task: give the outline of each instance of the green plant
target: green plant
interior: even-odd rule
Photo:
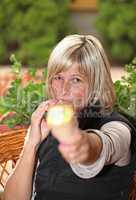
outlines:
[[[53,46],[64,36],[69,33],[70,26],[69,25],[69,12],[68,10],[69,0],[23,0],[25,1],[19,0],[1,0],[0,3],[0,63],[7,63],[10,55],[14,52],[19,59],[21,60],[23,64],[27,64],[32,65],[37,67],[45,65],[47,63],[48,57]]]
[[[115,82],[116,98],[116,105],[115,107],[117,110],[125,115],[136,124],[136,58],[129,64],[125,65],[125,70],[126,74],[120,79],[122,80],[118,80]]]
[[[36,71],[35,68],[29,68],[27,76],[28,74],[30,79],[24,86],[23,83],[23,77],[22,64],[16,59],[14,55],[12,55],[10,59],[13,64],[11,67],[12,67],[12,71],[15,75],[15,79],[11,82],[11,85],[8,90],[6,95],[2,97],[0,97],[0,114],[4,114],[8,112],[13,114],[8,117],[1,122],[11,127],[13,127],[17,125],[29,125],[30,123],[30,119],[32,114],[40,102],[41,102],[46,99],[45,86],[45,77],[47,72],[46,67],[43,71],[43,75],[38,83],[35,82]]]
[[[136,48],[136,40],[135,42],[136,34],[136,10],[135,12],[136,5],[136,1],[134,0],[107,0],[103,1],[98,1],[98,16],[96,20],[96,27],[102,36],[102,37],[104,41],[107,46],[107,48],[113,59],[120,61],[125,63],[130,61],[135,56]]]

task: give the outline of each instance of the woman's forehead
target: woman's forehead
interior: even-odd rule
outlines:
[[[65,67],[61,69],[58,73],[61,74],[69,74],[74,75],[72,74],[77,75],[82,75],[83,77],[83,74],[78,64],[74,64],[72,65],[68,68],[65,68]]]
[[[73,63],[70,67],[66,68],[64,66],[64,69],[62,69],[62,72],[71,72],[72,74],[72,72],[76,73],[74,72],[79,73],[80,72],[79,69],[79,65],[75,63]]]
[[[59,74],[65,76],[79,76],[84,78],[85,76],[86,78],[86,75],[80,71],[80,70],[79,66],[75,65],[68,68],[69,69],[62,70],[56,74]]]

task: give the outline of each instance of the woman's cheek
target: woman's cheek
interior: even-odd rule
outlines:
[[[87,96],[85,90],[79,90],[81,91],[77,91],[74,93],[73,94],[74,105],[77,107],[82,107],[86,104],[85,100],[86,102],[86,98]]]
[[[86,96],[87,98],[87,92],[85,88],[81,88],[83,89],[80,89],[76,91],[75,90],[75,95],[76,97],[81,99],[81,100],[85,98]]]
[[[53,93],[56,98],[61,94],[62,89],[59,84],[54,85],[56,86],[53,85],[52,89]]]

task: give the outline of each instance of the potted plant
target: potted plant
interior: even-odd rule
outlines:
[[[5,95],[0,97],[0,116],[1,114],[0,123],[1,123],[0,128],[0,163],[4,162],[8,160],[17,160],[20,153],[23,145],[26,132],[27,129],[30,123],[31,117],[31,116],[33,112],[39,104],[41,102],[46,99],[45,86],[45,81],[47,70],[42,70],[42,74],[38,80],[37,76],[37,72],[35,68],[30,68],[24,72],[22,68],[22,64],[16,59],[15,55],[11,55],[10,59],[12,63],[11,70],[12,68],[12,72],[14,75],[14,79],[11,83]]]
[[[8,126],[13,128],[17,125],[29,125],[30,121],[31,115],[36,108],[39,103],[44,100],[46,96],[45,93],[45,83],[46,69],[44,70],[40,80],[36,80],[36,72],[37,72],[35,68],[30,68],[24,73],[23,74],[22,64],[16,59],[14,55],[13,54],[10,58],[12,64],[11,68],[14,75],[14,80],[12,81],[10,86],[7,91],[5,96],[0,97],[0,114],[13,113],[6,118],[2,120],[3,123],[8,125]]]
[[[135,57],[130,64],[126,64],[125,67],[125,75],[120,79],[122,80],[118,80],[115,82],[116,98],[116,102],[115,109],[116,109],[127,117],[134,125],[136,128],[136,57]]]

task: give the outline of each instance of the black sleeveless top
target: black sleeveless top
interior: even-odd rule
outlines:
[[[88,116],[79,115],[78,119],[79,121],[79,126],[81,130],[90,129],[100,129],[102,125],[108,122],[113,121],[121,121],[126,123],[130,126],[132,131],[131,154],[131,159],[129,164],[125,166],[121,167],[114,165],[114,164],[106,166],[103,169],[99,174],[92,178],[84,179],[79,177],[74,173],[69,165],[62,157],[59,152],[57,148],[59,142],[50,134],[41,144],[38,150],[38,156],[40,163],[37,169],[35,183],[35,200],[56,200],[54,199],[63,200],[128,200],[128,195],[130,186],[134,172],[136,164],[135,152],[136,136],[136,132],[135,127],[129,123],[129,121],[118,113],[113,112],[109,114],[98,115]]]

